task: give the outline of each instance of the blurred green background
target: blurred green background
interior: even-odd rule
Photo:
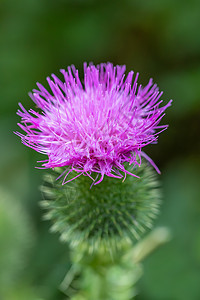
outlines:
[[[158,249],[144,261],[144,275],[138,283],[138,300],[200,300],[200,134],[200,0],[153,0],[149,1],[135,0],[70,0],[0,0],[0,69],[1,105],[0,132],[1,136],[0,153],[0,300],[54,300],[65,299],[65,295],[60,292],[58,287],[70,265],[68,247],[59,242],[57,235],[49,233],[49,223],[42,221],[42,212],[38,204],[41,197],[38,187],[42,181],[43,171],[35,169],[36,161],[41,159],[40,155],[22,145],[19,138],[13,134],[20,119],[15,115],[20,100],[27,109],[33,105],[27,94],[35,87],[36,80],[46,86],[46,77],[52,73],[59,74],[59,69],[72,64],[81,69],[84,61],[96,63],[111,61],[115,64],[127,64],[127,71],[134,70],[140,72],[139,82],[145,84],[151,76],[164,93],[163,99],[167,101],[173,98],[173,106],[168,109],[163,122],[171,125],[160,137],[158,146],[147,146],[146,151],[154,160],[162,171],[161,179],[163,187],[164,199],[160,215],[155,224],[170,227],[173,237],[171,241]]]

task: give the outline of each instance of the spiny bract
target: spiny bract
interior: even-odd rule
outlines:
[[[61,70],[65,80],[64,84],[57,76],[52,75],[53,81],[48,76],[47,80],[52,92],[47,91],[41,84],[37,83],[39,90],[34,90],[30,96],[41,111],[27,110],[19,103],[21,110],[18,110],[18,114],[22,119],[18,126],[25,131],[25,135],[18,132],[16,134],[21,137],[22,143],[49,157],[41,163],[43,168],[65,167],[63,184],[67,182],[69,173],[76,171],[75,178],[83,174],[89,176],[96,184],[102,181],[105,175],[112,177],[121,178],[127,174],[136,175],[124,168],[124,163],[127,162],[133,166],[140,165],[142,156],[146,158],[155,168],[159,172],[153,161],[141,150],[146,145],[157,142],[158,134],[167,128],[167,125],[158,125],[164,114],[165,109],[170,106],[171,102],[160,108],[162,94],[152,80],[144,87],[137,84],[138,72],[133,82],[133,71],[129,72],[125,79],[125,66],[114,66],[110,63],[95,66],[91,63],[90,65],[84,64],[84,83],[80,82],[78,71],[74,66],[68,67],[68,71]],[[90,173],[97,173],[94,179]]]
[[[105,177],[103,184],[97,185],[90,190],[91,180],[86,176],[82,176],[67,185],[62,185],[54,179],[59,175],[55,173],[46,175],[44,184],[41,188],[45,199],[40,203],[46,210],[45,219],[50,219],[53,223],[52,230],[60,232],[62,240],[70,243],[70,246],[75,247],[82,245],[87,251],[92,252],[101,249],[119,249],[126,245],[130,245],[135,240],[139,239],[142,234],[147,228],[151,228],[153,219],[157,216],[160,199],[160,192],[155,175],[155,173],[144,161],[141,167],[135,167],[135,174],[141,177],[135,179],[129,175],[126,180],[122,183],[115,178]],[[56,170],[61,174],[61,169]],[[127,166],[128,170],[131,168]]]

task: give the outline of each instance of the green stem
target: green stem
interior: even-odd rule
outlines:
[[[136,263],[138,263],[144,260],[145,257],[147,256],[157,248],[163,244],[164,244],[170,240],[171,238],[171,234],[169,229],[165,227],[159,227],[155,229],[146,237],[137,244],[133,248],[129,253],[128,255],[132,257],[133,261]]]

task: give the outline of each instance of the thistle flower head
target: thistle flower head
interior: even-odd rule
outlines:
[[[78,71],[73,65],[66,70],[60,70],[64,77],[64,82],[54,75],[47,79],[51,92],[47,91],[41,84],[37,84],[39,90],[34,90],[30,96],[40,110],[39,112],[32,109],[28,111],[19,103],[20,109],[17,113],[22,119],[19,126],[26,134],[16,133],[25,145],[43,154],[47,155],[48,159],[42,161],[42,167],[46,168],[65,167],[63,183],[68,182],[68,174],[76,170],[76,178],[82,174],[91,177],[96,184],[103,180],[104,175],[111,177],[121,178],[127,174],[135,175],[124,168],[124,163],[127,162],[134,167],[141,164],[141,156],[143,156],[159,171],[153,162],[142,150],[144,146],[157,142],[159,133],[167,128],[167,125],[159,125],[165,110],[170,105],[171,101],[166,106],[159,106],[162,102],[160,98],[162,94],[151,79],[145,87],[137,84],[138,72],[133,80],[133,70],[125,78],[125,66],[114,66],[110,63],[95,66],[84,64],[84,82],[80,82]],[[96,179],[90,176],[97,172]]]

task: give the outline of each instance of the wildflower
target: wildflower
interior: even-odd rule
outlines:
[[[165,109],[171,105],[171,100],[164,106],[160,107],[162,94],[151,79],[145,87],[137,84],[138,72],[133,80],[133,70],[125,77],[125,66],[114,66],[110,63],[95,66],[84,64],[84,83],[80,82],[78,71],[74,66],[68,67],[67,71],[60,70],[64,77],[64,83],[56,76],[52,75],[53,80],[46,78],[52,92],[47,91],[41,84],[37,83],[39,90],[34,90],[30,96],[40,110],[39,112],[32,109],[28,111],[19,103],[20,109],[17,113],[22,119],[18,125],[26,134],[16,133],[21,139],[23,144],[49,157],[41,163],[43,168],[65,167],[63,184],[71,180],[67,180],[68,175],[73,171],[78,173],[73,179],[83,174],[92,178],[95,184],[101,183],[105,175],[111,177],[122,178],[129,174],[138,177],[126,169],[124,163],[128,163],[134,167],[141,164],[141,157],[146,158],[155,168],[159,172],[153,161],[142,151],[143,147],[149,144],[157,142],[159,133],[167,129],[168,125],[158,125],[164,114]],[[97,178],[91,177],[97,172]]]

